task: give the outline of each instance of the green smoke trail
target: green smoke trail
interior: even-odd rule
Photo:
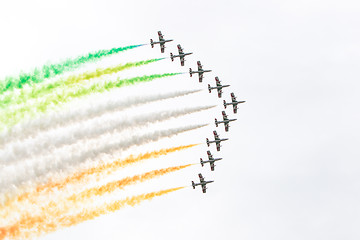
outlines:
[[[36,85],[29,89],[24,88],[17,92],[12,91],[7,94],[0,96],[0,108],[4,108],[10,105],[15,104],[19,104],[24,103],[32,99],[38,98],[51,93],[58,87],[68,87],[76,83],[105,75],[111,74],[131,68],[140,66],[159,61],[165,58],[156,58],[158,59],[153,59],[117,65],[118,66],[103,69],[99,68],[94,71],[90,72],[86,72],[82,74],[78,75],[71,76],[67,78],[58,80],[58,81]]]
[[[102,58],[108,56],[124,51],[138,47],[143,45],[132,45],[130,46],[114,48],[107,50],[100,50],[96,52],[87,54],[73,59],[68,59],[64,61],[55,64],[51,64],[45,65],[40,68],[35,68],[32,72],[28,73],[23,73],[18,76],[12,77],[7,77],[3,80],[0,81],[0,94],[13,89],[20,88],[27,84],[31,84],[43,82],[46,79],[56,76],[65,72],[70,71],[77,68],[83,64],[97,60]]]
[[[25,103],[18,108],[11,109],[5,110],[0,113],[0,129],[13,126],[18,123],[22,120],[26,118],[30,118],[35,116],[40,113],[44,113],[51,109],[55,109],[68,102],[76,98],[84,97],[93,93],[100,93],[111,90],[111,89],[118,88],[142,82],[146,82],[151,81],[155,79],[182,74],[180,73],[167,73],[163,74],[158,74],[148,75],[125,79],[118,79],[114,81],[108,81],[96,83],[84,84],[79,85],[75,88],[69,88],[61,89],[61,91],[46,96],[38,101],[34,102],[29,102]]]

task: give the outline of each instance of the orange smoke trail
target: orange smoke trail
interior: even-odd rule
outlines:
[[[131,155],[127,158],[123,160],[119,159],[113,162],[102,164],[83,171],[82,172],[78,172],[68,177],[61,181],[55,182],[50,182],[44,185],[40,185],[36,188],[36,192],[40,192],[45,190],[49,190],[55,188],[59,190],[65,187],[66,185],[74,183],[79,182],[88,176],[96,174],[97,175],[101,173],[102,175],[106,170],[106,175],[113,172],[128,165],[133,164],[146,159],[152,158],[156,158],[173,152],[182,150],[196,146],[197,144],[189,144],[191,145],[180,146],[171,148],[163,149],[156,151],[146,153],[135,156],[135,157]],[[21,196],[18,197],[21,199]]]
[[[73,226],[85,221],[93,219],[102,215],[116,211],[128,205],[134,206],[140,203],[145,200],[150,200],[155,197],[161,196],[165,194],[179,190],[185,187],[176,187],[178,188],[173,188],[130,197],[107,204],[103,206],[85,210],[79,213],[72,215],[59,216],[59,217],[55,219],[49,220],[47,215],[35,217],[31,219],[24,219],[16,225],[0,228],[0,239],[10,238],[13,239],[19,239],[28,238],[35,235],[39,236],[40,234],[52,232],[60,228]],[[24,231],[22,229],[30,225],[33,226],[31,231]]]
[[[84,211],[72,216],[64,216],[60,218],[58,222],[61,227],[69,227],[77,224],[84,221],[90,220],[102,215],[116,211],[127,205],[134,206],[140,203],[145,200],[151,200],[152,198],[185,188],[186,187],[179,187],[148,193],[126,198],[126,199],[113,202],[114,203],[106,204],[105,206],[99,207],[89,211]]]
[[[185,188],[186,187],[178,187],[176,188],[172,188],[155,192],[148,193],[126,198],[122,200],[120,200],[107,204],[103,206],[85,210],[79,213],[73,215],[69,215],[63,216],[50,222],[44,224],[40,224],[36,230],[36,236],[45,233],[49,233],[65,227],[70,227],[106,214],[114,212],[126,206],[133,206],[137,205],[146,200],[150,200],[155,197],[159,197],[166,194]],[[33,235],[30,231],[26,235],[26,237]]]
[[[103,175],[107,175],[115,171],[128,165],[136,163],[146,159],[152,158],[156,158],[174,152],[187,149],[196,146],[200,144],[191,144],[187,145],[163,149],[142,154],[135,156],[131,155],[124,159],[119,159],[109,163],[104,163],[94,167],[78,172],[63,179],[59,181],[51,181],[46,184],[38,185],[35,190],[30,192],[26,192],[18,196],[14,199],[9,200],[5,203],[3,207],[0,206],[0,217],[3,219],[9,218],[10,214],[17,213],[20,205],[29,204],[37,204],[38,197],[42,194],[46,194],[52,191],[57,190],[61,190],[68,186],[72,184],[80,184],[86,179],[93,175],[97,176],[98,178]],[[29,209],[34,206],[30,205]],[[27,208],[22,207],[23,210]]]
[[[126,186],[151,179],[169,173],[183,169],[194,164],[185,165],[170,167],[152,171],[130,177],[125,178],[117,181],[111,182],[99,187],[95,187],[88,189],[84,191],[79,194],[74,194],[66,199],[56,202],[52,201],[46,206],[42,207],[42,211],[36,216],[32,216],[29,214],[23,214],[19,221],[11,226],[7,227],[7,232],[12,236],[20,234],[21,230],[25,234],[24,230],[27,230],[35,228],[37,229],[48,221],[58,218],[70,211],[71,209],[78,208],[93,197],[103,195],[125,187]],[[0,237],[1,235],[1,228],[0,230]]]
[[[108,183],[102,186],[98,187],[91,188],[84,191],[79,194],[75,194],[68,198],[70,200],[76,202],[82,202],[86,199],[89,199],[93,196],[100,196],[106,193],[109,193],[116,190],[117,189],[121,189],[124,187],[128,185],[134,184],[138,182],[143,182],[150,179],[169,173],[183,169],[192,165],[193,164],[188,164],[186,165],[178,166],[165,168],[157,170],[150,171],[140,175],[136,175],[131,177],[127,177],[123,179],[113,182]]]

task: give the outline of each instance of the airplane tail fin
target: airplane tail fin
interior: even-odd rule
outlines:
[[[215,119],[215,124],[217,128],[218,126],[218,122],[216,118]]]
[[[194,181],[192,181],[192,185],[193,189],[195,189],[195,185]]]
[[[208,137],[207,139],[206,137],[206,141],[208,148],[210,146],[209,141]]]
[[[172,53],[170,53],[170,57],[173,62],[174,60],[174,58]]]
[[[208,86],[209,93],[211,93],[211,88],[209,83]]]
[[[189,68],[190,77],[192,77],[192,70],[193,69]]]
[[[200,161],[202,168],[204,165],[202,158],[200,158]]]
[[[226,106],[226,102],[227,101],[223,100],[223,103],[225,110],[226,108],[227,104]]]
[[[154,40],[150,39],[150,43],[152,48],[154,47],[153,41]]]

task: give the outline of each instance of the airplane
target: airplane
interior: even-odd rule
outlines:
[[[214,137],[215,140],[213,141],[209,141],[208,137],[207,139],[206,137],[206,142],[208,146],[209,147],[211,143],[216,143],[217,152],[218,151],[220,151],[220,147],[221,147],[220,143],[223,141],[229,140],[227,139],[229,138],[221,139],[220,139],[216,131],[213,131]]]
[[[206,188],[207,190],[206,184],[214,182],[215,181],[205,181],[205,180],[201,173],[198,174],[198,175],[200,179],[200,183],[194,183],[194,181],[192,181],[192,186],[194,190],[195,188],[195,187],[200,185],[202,188],[203,193],[206,193]]]
[[[170,42],[174,40],[173,39],[167,40],[165,40],[163,35],[162,35],[161,31],[158,31],[159,39],[159,41],[158,42],[154,42],[151,38],[150,41],[150,43],[152,47],[153,48],[155,44],[160,44],[161,52],[162,53],[164,53],[165,49],[165,44],[166,42]]]
[[[227,115],[226,115],[225,111],[222,111],[223,119],[223,121],[217,121],[216,117],[215,120],[215,124],[217,128],[219,124],[224,123],[226,133],[227,131],[228,133],[229,127],[229,122],[237,120],[238,119],[228,119]]]
[[[211,87],[209,83],[208,85],[208,89],[210,94],[212,89],[217,89],[218,93],[218,97],[221,98],[222,94],[222,88],[228,87],[231,85],[221,85],[221,82],[218,77],[215,77],[216,85],[215,87]]]
[[[205,163],[210,163],[211,171],[214,171],[215,164],[214,163],[215,161],[219,161],[223,159],[221,158],[213,158],[213,157],[210,151],[207,151],[208,159],[210,160],[204,161],[203,162],[202,158],[200,158],[200,162],[203,167]]]
[[[233,102],[227,103],[226,102],[224,99],[223,103],[225,110],[227,105],[232,105],[233,107],[233,112],[236,113],[237,113],[238,106],[237,105],[241,103],[245,103],[247,101],[237,101],[235,96],[234,93],[231,93],[231,97],[232,101]]]
[[[187,55],[191,55],[193,53],[184,53],[182,47],[181,49],[181,45],[179,43],[177,46],[179,54],[177,55],[172,55],[174,54],[170,53],[171,60],[174,61],[174,58],[178,57],[180,58],[181,66],[184,66],[185,61],[184,57]]]
[[[211,72],[213,70],[203,70],[202,66],[200,61],[197,61],[198,69],[198,71],[193,71],[191,70],[193,69],[189,68],[190,77],[192,77],[192,74],[197,73],[199,74],[199,82],[202,82],[203,77],[203,73],[207,72]]]

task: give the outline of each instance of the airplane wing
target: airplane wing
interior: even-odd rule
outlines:
[[[183,54],[183,49],[182,49],[180,44],[177,45],[179,54]]]
[[[219,140],[219,137],[216,131],[213,131],[214,136],[215,140]]]
[[[206,193],[206,185],[202,185],[202,192],[205,193]]]
[[[226,123],[224,123],[226,133],[229,129],[229,123],[227,121]]]
[[[165,44],[164,43],[160,43],[161,53],[164,53],[165,48]]]
[[[214,162],[210,162],[211,171],[214,171],[215,166]]]
[[[215,77],[216,85],[216,86],[220,87],[218,86],[222,86],[221,85],[220,81],[218,77]]]
[[[198,71],[204,70],[202,68],[201,62],[199,61],[197,61],[198,69]]]
[[[203,73],[199,73],[199,82],[202,82],[203,78]]]
[[[231,96],[232,102],[236,102],[236,98],[234,94],[235,93],[231,93]]]
[[[222,111],[223,119],[224,121],[228,120],[227,116],[225,112],[226,111]]]
[[[216,142],[216,145],[217,151],[220,151],[220,142]]]
[[[162,33],[160,32],[162,31],[158,31],[159,39],[159,41],[163,41],[164,39],[164,37]]]
[[[237,113],[237,104],[233,106],[233,112],[236,113]]]
[[[218,93],[218,97],[221,98],[222,96],[222,90],[221,89],[217,89]]]
[[[198,174],[200,181],[200,182],[204,182],[204,178],[201,173]]]
[[[209,160],[213,158],[213,157],[210,151],[207,151],[208,158]]]
[[[180,56],[181,66],[184,66],[185,61],[183,56]]]

